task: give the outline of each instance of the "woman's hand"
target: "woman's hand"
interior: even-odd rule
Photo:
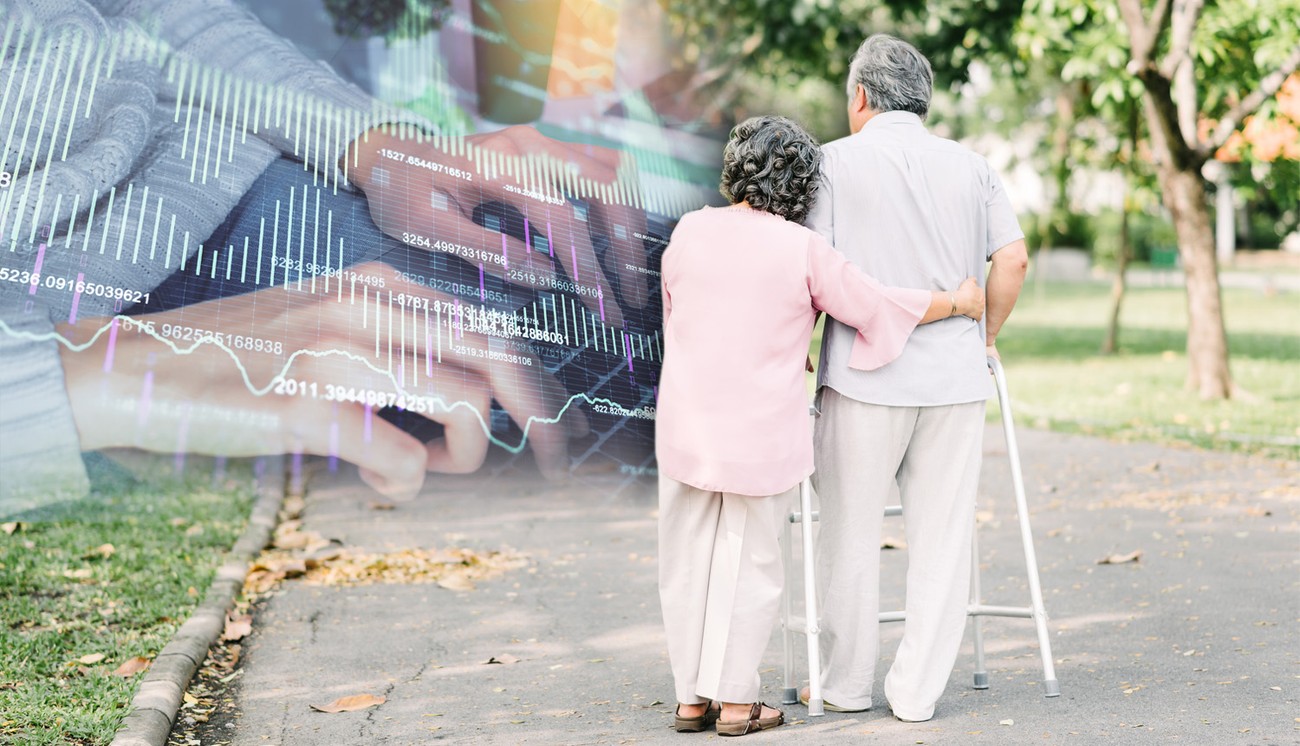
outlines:
[[[632,308],[644,308],[651,295],[646,267],[647,252],[640,237],[646,233],[646,216],[629,195],[619,196],[631,179],[632,163],[615,150],[556,141],[527,126],[463,137],[456,147],[438,147],[433,139],[419,144],[378,127],[352,143],[345,158],[348,177],[365,193],[374,223],[388,235],[415,247],[452,253],[511,283],[542,289],[556,288],[560,266],[588,309],[611,326],[620,326],[624,317],[615,297]],[[555,246],[543,246],[540,241],[526,243],[504,231],[481,225],[485,205],[514,210],[506,222],[528,219],[533,232],[553,238]],[[609,201],[586,197],[582,206],[569,200],[581,181],[607,191]],[[609,250],[598,251],[598,236],[608,240]]]
[[[957,305],[956,314],[967,316],[977,321],[982,318],[985,308],[985,292],[974,277],[968,277],[953,294]]]
[[[136,318],[90,318],[58,330],[79,349],[61,348],[67,387],[83,450],[131,446],[152,451],[248,456],[299,452],[340,458],[360,466],[363,479],[385,495],[411,495],[420,489],[426,471],[468,473],[480,467],[488,450],[492,399],[496,399],[524,432],[543,474],[552,478],[566,473],[568,437],[586,434],[586,418],[533,353],[502,339],[506,325],[474,317],[453,298],[404,281],[394,268],[378,263],[349,268],[340,276],[303,281],[302,289],[274,288]],[[399,406],[443,425],[445,436],[426,444],[376,415],[385,406]]]

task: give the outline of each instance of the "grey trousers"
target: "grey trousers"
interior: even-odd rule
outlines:
[[[677,701],[690,705],[709,700],[732,703],[756,702],[760,691],[759,666],[777,620],[783,583],[783,569],[778,532],[791,493],[762,497],[704,491],[661,475],[659,479],[659,580],[660,596]]]
[[[824,388],[814,434],[816,469],[812,482],[820,499],[820,529],[817,547],[817,578],[822,601],[822,679],[824,700],[845,708],[869,709],[879,646],[878,624],[881,532],[884,508],[896,482],[903,507],[908,557],[904,636],[885,680],[885,695],[896,717],[912,721],[930,720],[951,673],[964,632],[970,580],[970,546],[981,461],[985,402],[933,407],[892,407],[861,403]]]

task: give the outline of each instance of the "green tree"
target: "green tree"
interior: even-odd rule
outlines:
[[[1228,398],[1233,392],[1214,243],[1203,168],[1246,118],[1261,111],[1300,62],[1300,0],[1247,0],[1209,4],[1197,0],[1027,0],[1019,32],[1019,47],[1030,59],[1069,58],[1062,71],[1066,77],[1094,79],[1096,97],[1120,100],[1132,96],[1134,82],[1138,87],[1149,150],[1164,204],[1173,219],[1186,278],[1188,318],[1188,385],[1205,398]]]

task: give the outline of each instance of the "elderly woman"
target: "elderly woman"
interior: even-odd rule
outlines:
[[[737,736],[782,725],[783,713],[760,703],[758,667],[776,619],[783,578],[777,530],[787,496],[814,470],[804,373],[811,332],[819,309],[859,329],[851,364],[866,370],[883,366],[899,355],[914,326],[958,314],[982,316],[984,296],[972,277],[953,293],[886,288],[853,266],[817,234],[801,225],[814,199],[820,155],[817,143],[792,120],[770,116],[750,119],[734,128],[724,153],[721,190],[733,206],[693,212],[681,218],[662,260],[666,353],[659,392],[656,439],[659,473],[660,594],[678,703],[674,727],[681,732],[703,731],[715,722],[719,735]]]

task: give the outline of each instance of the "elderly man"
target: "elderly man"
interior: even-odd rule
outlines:
[[[875,664],[878,654],[879,552],[884,506],[896,483],[903,505],[909,551],[905,634],[885,682],[885,695],[896,717],[906,721],[928,721],[952,671],[965,626],[974,506],[980,469],[985,401],[992,391],[985,355],[996,355],[995,341],[1018,296],[1028,263],[1023,235],[999,179],[984,159],[961,145],[930,134],[923,125],[932,95],[933,75],[927,59],[912,45],[887,35],[874,35],[861,44],[851,62],[848,86],[851,135],[824,146],[820,196],[807,222],[850,259],[885,284],[935,290],[954,290],[965,276],[981,275],[988,261],[986,324],[959,316],[918,328],[897,360],[875,371],[853,370],[848,363],[857,330],[831,318],[824,337],[819,378],[815,486],[822,502],[818,571],[823,586],[823,690],[827,709],[857,712],[871,707]]]

